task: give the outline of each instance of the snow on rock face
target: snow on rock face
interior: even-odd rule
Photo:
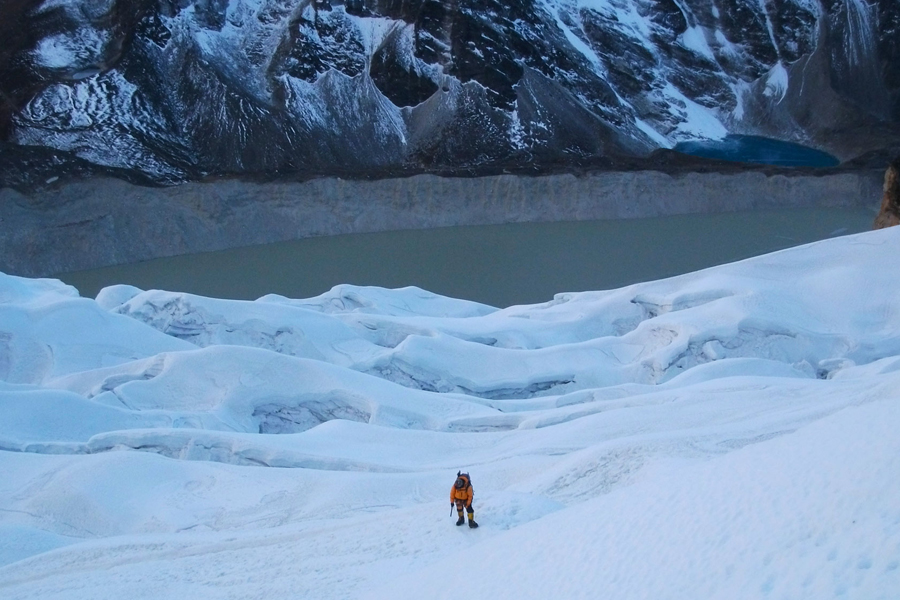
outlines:
[[[410,288],[392,290],[341,285],[317,298],[294,300],[273,295],[245,303],[116,285],[87,300],[59,282],[0,276],[0,593],[5,597],[119,598],[122,594],[168,596],[195,588],[199,597],[216,596],[223,583],[238,596],[366,597],[441,597],[434,569],[444,569],[448,547],[457,547],[470,581],[499,596],[526,597],[535,590],[588,598],[603,589],[609,597],[759,597],[759,589],[796,598],[813,589],[817,598],[853,595],[887,599],[900,595],[895,428],[900,427],[900,315],[896,277],[881,265],[900,250],[898,228],[887,229],[829,240],[687,275],[608,291],[561,294],[548,303],[499,310]],[[447,514],[447,492],[458,468],[472,473],[478,531],[459,530]]]
[[[43,146],[71,153],[99,165],[127,168],[159,181],[175,181],[211,173],[327,172],[336,170],[472,166],[640,156],[684,140],[718,138],[729,132],[765,134],[823,147],[843,157],[851,151],[830,132],[875,118],[885,125],[897,122],[898,77],[895,71],[897,7],[891,0],[869,3],[858,0],[761,2],[757,0],[685,1],[552,0],[504,2],[472,0],[450,4],[428,0],[401,3],[366,0],[320,2],[244,0],[164,3],[143,0],[122,8],[112,1],[83,9],[81,2],[44,3],[38,11],[21,10],[17,2],[6,10],[9,21],[36,33],[33,41],[15,39],[7,64],[0,64],[16,110],[4,118],[5,137],[18,144]],[[811,120],[804,116],[822,103],[842,107],[845,121]],[[822,60],[826,78],[808,76],[809,64]],[[777,123],[767,123],[764,116],[780,105]],[[797,101],[781,106],[788,90],[797,90]]]

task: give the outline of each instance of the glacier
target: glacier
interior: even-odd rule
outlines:
[[[671,278],[610,290],[558,294],[549,302],[500,309],[415,288],[388,289],[342,285],[314,298],[294,299],[270,294],[250,302],[117,285],[86,299],[60,281],[0,275],[0,593],[5,598],[273,598],[452,598],[463,589],[472,598],[564,597],[569,598],[896,598],[900,592],[900,436],[900,285],[888,264],[900,249],[900,229],[892,228],[831,239]],[[447,492],[459,468],[472,474],[479,530],[459,530],[447,512]]]

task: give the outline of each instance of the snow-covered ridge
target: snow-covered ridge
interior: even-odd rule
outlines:
[[[444,597],[449,592],[437,573],[450,545],[466,550],[458,557],[474,587],[502,597],[537,591],[587,597],[600,588],[615,597],[760,597],[760,589],[800,597],[892,598],[900,591],[900,517],[896,510],[900,412],[900,313],[896,275],[882,265],[900,250],[897,228],[829,240],[687,275],[615,290],[556,295],[549,303],[500,309],[410,288],[394,290],[340,286],[321,296],[299,300],[270,295],[248,303],[114,285],[88,300],[58,281],[0,277],[0,564],[0,591],[4,597],[120,597],[123,592],[174,598],[184,584],[199,597],[220,597],[223,584],[240,596],[290,594],[324,597]],[[459,467],[473,473],[480,530],[460,533],[446,515],[446,491]],[[542,566],[533,548],[558,550],[567,560]]]

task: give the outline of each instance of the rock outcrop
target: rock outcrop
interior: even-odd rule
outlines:
[[[875,219],[873,229],[879,229],[894,226],[900,224],[900,156],[891,163],[886,171],[884,179],[882,202],[879,213]]]

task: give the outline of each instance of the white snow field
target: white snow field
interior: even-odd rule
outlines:
[[[394,290],[342,286],[306,301],[268,296],[251,303],[121,286],[106,288],[93,301],[58,281],[0,277],[0,599],[286,598],[447,598],[750,599],[900,599],[900,330],[900,227],[837,238],[683,276],[607,291],[561,294],[543,304],[496,309],[411,288]],[[472,474],[478,530],[456,526],[448,492],[459,468]]]

